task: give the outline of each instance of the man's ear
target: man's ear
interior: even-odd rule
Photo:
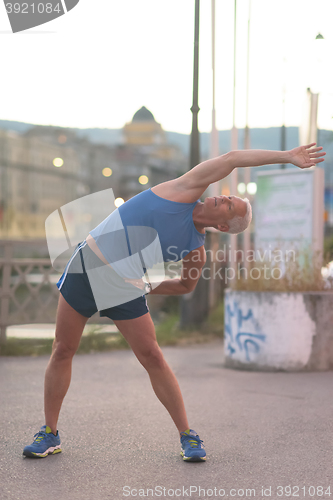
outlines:
[[[226,224],[218,224],[217,227],[218,230],[222,232],[228,232],[229,228],[230,227]]]

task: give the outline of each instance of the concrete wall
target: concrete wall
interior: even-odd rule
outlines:
[[[226,290],[225,299],[225,366],[234,368],[258,370],[284,370],[288,371],[313,370],[333,370],[333,292],[284,293],[278,292],[250,292]]]

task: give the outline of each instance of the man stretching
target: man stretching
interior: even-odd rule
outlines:
[[[70,384],[72,359],[78,347],[84,327],[89,317],[99,310],[101,315],[111,318],[132,349],[137,358],[147,371],[156,395],[168,411],[180,433],[182,459],[189,461],[205,461],[206,453],[198,434],[190,429],[181,392],[175,376],[166,362],[156,339],[154,327],[143,292],[166,295],[179,295],[189,293],[195,288],[205,261],[205,228],[213,227],[222,232],[237,233],[244,231],[250,223],[252,214],[249,201],[235,196],[206,197],[203,202],[198,201],[209,185],[226,177],[237,167],[250,167],[271,164],[292,164],[301,168],[308,168],[323,161],[324,151],[314,143],[284,152],[259,150],[232,151],[222,156],[201,163],[179,178],[160,184],[133,197],[116,210],[89,234],[86,240],[77,247],[57,285],[60,291],[56,322],[55,338],[51,357],[45,375],[45,424],[35,436],[34,442],[24,448],[23,455],[38,458],[61,452],[60,440],[57,425],[60,409]],[[118,234],[120,242],[122,233],[108,231],[118,216],[125,230],[136,226],[154,229],[157,233],[164,261],[168,261],[168,248],[172,246],[172,255],[177,255],[178,260],[183,259],[181,278],[165,280],[152,290],[150,283],[144,283],[141,277],[132,273],[130,279],[123,279],[116,264],[120,262],[120,256],[115,256],[120,245],[112,245],[111,235]],[[127,299],[102,309],[96,305],[97,295],[92,293],[89,263],[96,260],[103,265],[112,263],[108,270],[118,279],[130,284],[137,295],[128,294]],[[81,273],[74,270],[82,265]]]

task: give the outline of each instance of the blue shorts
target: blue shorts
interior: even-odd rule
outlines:
[[[96,259],[96,255],[92,251],[85,241],[77,246],[71,258],[68,262],[62,275],[57,284],[58,289],[68,304],[80,314],[88,318],[95,314],[98,310],[91,288],[87,273],[84,265],[84,261],[82,251],[91,255]],[[134,319],[144,315],[149,311],[145,296],[144,295],[119,305],[101,310],[99,313],[101,317],[107,317],[113,320],[121,320]],[[81,269],[80,273],[75,269]]]

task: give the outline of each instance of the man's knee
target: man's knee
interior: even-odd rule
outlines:
[[[58,341],[56,338],[53,343],[52,353],[52,357],[58,361],[66,360],[72,358],[76,352],[78,346],[73,346],[62,341]]]
[[[148,371],[154,369],[161,369],[165,367],[166,363],[164,357],[160,348],[158,344],[154,344],[140,353],[138,356],[139,360],[144,367]]]

